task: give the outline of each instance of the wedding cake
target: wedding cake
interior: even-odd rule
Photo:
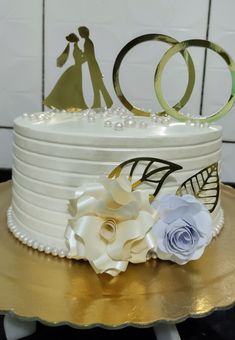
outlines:
[[[216,125],[185,123],[176,122],[166,117],[159,118],[153,114],[151,118],[135,117],[125,109],[109,109],[97,111],[89,110],[75,113],[51,112],[25,114],[15,120],[14,127],[12,204],[8,213],[8,222],[9,228],[18,239],[29,246],[40,251],[60,257],[73,257],[76,239],[80,240],[82,249],[87,241],[81,240],[82,236],[76,236],[71,240],[71,226],[68,230],[69,223],[78,229],[72,218],[78,214],[71,212],[72,202],[68,211],[68,202],[80,195],[83,199],[76,205],[85,211],[83,215],[91,216],[96,215],[97,204],[91,204],[90,212],[83,204],[89,206],[89,201],[97,195],[89,196],[89,189],[92,185],[96,186],[102,176],[108,176],[120,163],[130,159],[140,158],[140,164],[132,180],[140,178],[145,166],[145,159],[160,159],[178,164],[178,169],[167,177],[157,196],[163,197],[168,194],[175,194],[180,185],[203,169],[207,169],[210,165],[218,163],[220,168],[221,156],[221,142],[222,128]],[[219,199],[212,214],[211,232],[213,236],[218,234],[223,224],[223,214]],[[150,195],[154,190],[154,183],[144,183],[133,192]],[[144,253],[145,261],[150,254],[155,254],[156,246],[148,235],[150,244],[144,246]],[[130,238],[136,242],[144,238],[149,230],[149,226],[142,236],[136,235]],[[113,233],[112,217],[105,232]],[[148,206],[140,208],[151,215],[153,207]],[[112,211],[121,206],[121,202],[116,202],[117,206],[112,207]],[[89,229],[89,234],[93,232],[91,229],[96,227],[92,224]],[[106,271],[112,274],[115,266]],[[96,247],[95,239],[91,247]],[[108,194],[114,197],[114,192]],[[113,243],[109,239],[107,244]],[[86,258],[81,254],[80,258]],[[139,262],[138,259],[131,262]],[[103,272],[95,268],[97,272]],[[210,202],[210,198],[205,199]],[[101,239],[106,237],[101,235]],[[109,220],[108,216],[104,217]]]
[[[68,44],[57,60],[57,66],[62,67],[67,61],[72,47],[75,64],[65,70],[44,102],[51,110],[44,112],[24,114],[14,121],[12,204],[8,211],[8,225],[10,230],[20,241],[36,250],[56,256],[88,261],[96,273],[107,273],[114,276],[125,271],[129,263],[142,263],[150,259],[169,260],[181,265],[201,257],[214,236],[218,235],[223,225],[223,211],[220,205],[220,183],[222,127],[210,124],[220,118],[232,107],[235,99],[234,71],[235,65],[232,59],[220,46],[205,40],[188,40],[181,42],[161,34],[147,34],[133,39],[119,53],[113,67],[113,81],[115,91],[124,108],[111,108],[113,102],[105,86],[87,27],[79,27],[79,34],[85,41],[83,51],[78,46],[79,38],[74,32],[66,37]],[[190,97],[195,82],[195,69],[191,58],[186,48],[192,46],[209,48],[218,53],[228,65],[232,78],[232,91],[227,103],[217,112],[207,117],[199,115],[186,115],[180,111]],[[154,84],[157,97],[164,111],[155,113],[138,109],[129,102],[122,92],[119,80],[119,68],[126,53],[137,44],[151,40],[159,41],[173,45],[164,55],[157,66],[154,78]],[[165,99],[161,87],[161,75],[168,60],[177,52],[181,53],[187,65],[189,73],[188,85],[182,99],[172,108]],[[93,107],[99,107],[102,96],[107,108],[88,109],[83,96],[81,66],[84,54],[88,63],[94,94]]]

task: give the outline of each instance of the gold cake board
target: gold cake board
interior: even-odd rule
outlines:
[[[15,315],[30,320],[38,320],[52,325],[67,324],[76,327],[90,327],[99,325],[105,327],[123,327],[129,325],[141,327],[154,325],[158,321],[177,323],[191,316],[196,317],[203,316],[217,309],[232,306],[235,301],[235,253],[234,249],[235,241],[235,190],[226,186],[222,186],[222,204],[225,214],[225,225],[219,236],[213,240],[200,260],[191,262],[183,266],[178,265],[164,261],[151,261],[144,264],[129,265],[126,272],[114,278],[107,275],[96,275],[87,262],[55,258],[50,255],[46,255],[27,247],[14,238],[8,230],[6,223],[6,211],[10,203],[11,195],[11,182],[7,182],[0,185],[0,313],[11,312]]]

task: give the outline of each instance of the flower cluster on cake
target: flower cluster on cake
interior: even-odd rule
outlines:
[[[219,194],[219,182],[217,164],[213,164],[190,178],[179,187],[176,194],[157,195],[164,181],[169,174],[180,169],[179,165],[162,160],[144,157],[128,160],[114,169],[108,177],[103,176],[95,183],[85,185],[78,188],[74,198],[70,200],[68,208],[71,215],[65,234],[70,258],[88,260],[90,264],[96,273],[107,273],[114,276],[126,270],[128,263],[142,263],[152,258],[172,261],[182,265],[189,261],[199,259],[212,238],[212,220],[210,214],[214,209],[217,203]],[[138,181],[132,183],[131,178],[139,163],[147,163],[142,176]],[[143,182],[151,182],[158,185],[153,195],[139,188]],[[121,174],[123,167],[131,165],[129,177]],[[155,168],[151,168],[157,163],[162,165]],[[202,176],[203,180],[198,178]]]

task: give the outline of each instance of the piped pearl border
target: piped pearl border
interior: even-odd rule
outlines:
[[[213,230],[212,236],[214,237],[218,235],[223,227],[224,225],[224,213],[222,208],[220,208],[219,213],[220,217],[219,215],[219,221],[217,225]]]
[[[8,228],[17,239],[27,246],[44,253],[54,255],[52,256],[57,256],[61,258],[65,258],[65,257],[69,259],[71,258],[69,255],[67,250],[61,249],[56,248],[49,245],[44,245],[36,240],[34,240],[23,233],[19,231],[14,222],[12,210],[12,207],[10,206],[7,212],[7,220]],[[212,236],[214,237],[217,236],[220,232],[224,224],[224,214],[222,208],[220,208],[220,212],[219,213],[220,215],[219,222],[215,228],[214,227],[213,232]]]
[[[27,246],[44,253],[54,255],[52,256],[57,256],[61,258],[70,258],[70,257],[67,250],[61,249],[56,248],[49,245],[45,245],[41,243],[36,240],[31,238],[27,235],[19,231],[19,230],[16,225],[15,226],[13,215],[12,208],[11,205],[7,212],[7,220],[8,228],[17,239]]]

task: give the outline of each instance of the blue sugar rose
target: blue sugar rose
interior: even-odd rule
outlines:
[[[155,200],[152,205],[158,212],[159,218],[153,226],[153,233],[156,239],[156,253],[159,259],[170,260],[178,264],[182,265],[191,260],[195,260],[201,257],[205,248],[210,242],[212,238],[212,220],[209,212],[204,205],[199,202],[194,196],[189,195],[185,195],[181,197],[174,195],[164,195]]]

